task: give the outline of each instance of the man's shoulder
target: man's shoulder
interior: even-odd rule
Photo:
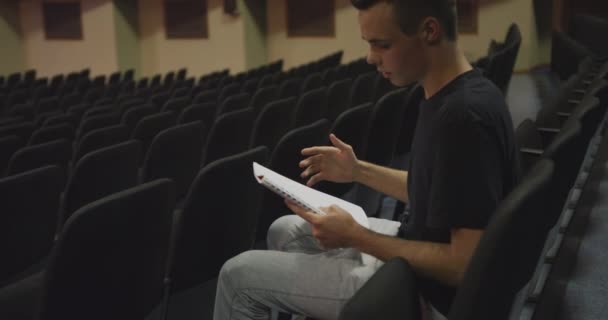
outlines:
[[[500,90],[489,80],[482,76],[472,76],[464,81],[445,97],[443,106],[440,111],[440,119],[445,124],[465,122],[465,123],[481,121],[482,122],[493,122],[508,115],[508,110],[504,96]]]

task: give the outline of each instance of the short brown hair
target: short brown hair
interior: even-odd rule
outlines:
[[[415,34],[416,30],[424,18],[431,16],[436,18],[445,30],[447,39],[453,41],[457,39],[456,24],[455,0],[351,0],[352,5],[360,10],[365,10],[377,3],[382,1],[393,4],[395,9],[395,14],[401,30],[405,34],[410,35]]]

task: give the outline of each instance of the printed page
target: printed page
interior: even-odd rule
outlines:
[[[319,191],[306,186],[281,175],[255,162],[254,161],[253,166],[254,176],[258,182],[284,198],[288,198],[302,206],[310,210],[319,214],[324,214],[319,208],[335,205],[350,213],[356,221],[364,227],[369,228],[369,222],[363,209],[359,206],[341,199]]]

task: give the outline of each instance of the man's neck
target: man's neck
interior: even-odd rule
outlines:
[[[431,52],[432,58],[430,59],[431,63],[425,77],[421,82],[425,92],[425,98],[428,99],[433,96],[438,92],[446,85],[465,72],[472,70],[472,67],[462,52],[455,43],[441,43],[442,48],[437,48]]]

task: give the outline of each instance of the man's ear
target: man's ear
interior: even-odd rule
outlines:
[[[432,17],[428,17],[423,20],[421,27],[421,33],[422,38],[426,43],[431,44],[435,44],[440,40],[442,31],[439,22],[436,18]]]

